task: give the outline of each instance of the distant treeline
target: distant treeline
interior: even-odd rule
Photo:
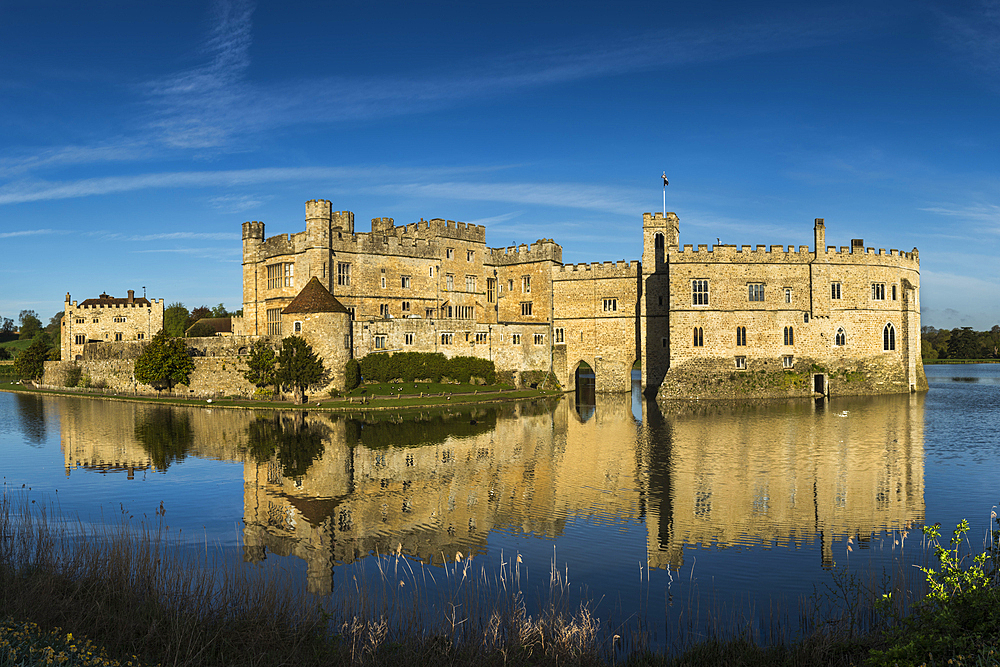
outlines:
[[[1000,325],[995,325],[988,331],[978,332],[969,327],[956,328],[951,330],[937,329],[931,326],[921,327],[921,354],[923,359],[933,360],[942,359],[1000,359]]]

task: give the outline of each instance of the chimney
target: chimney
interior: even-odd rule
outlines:
[[[134,290],[128,290],[128,303],[130,304],[134,303]]]
[[[815,250],[816,253],[826,253],[825,228],[824,218],[816,218],[814,228]]]

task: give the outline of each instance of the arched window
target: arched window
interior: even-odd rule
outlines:
[[[693,345],[696,347],[703,347],[703,327],[695,327],[693,330]]]
[[[895,350],[895,329],[891,323],[887,323],[883,331],[883,343],[885,351],[891,351]]]
[[[654,237],[654,249],[659,250],[664,249],[664,238],[663,234],[656,233]]]
[[[784,345],[794,345],[794,336],[793,327],[789,326],[784,327]]]
[[[835,346],[846,346],[846,334],[843,328],[838,328],[835,335]]]
[[[736,327],[736,346],[746,346],[746,327]]]

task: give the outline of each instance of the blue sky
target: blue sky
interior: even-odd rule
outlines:
[[[681,217],[681,243],[812,244],[812,219],[826,218],[828,244],[846,245],[859,236],[869,246],[921,250],[923,324],[988,328],[1000,320],[1000,2],[677,3],[539,2],[470,3],[180,2],[0,0],[0,315],[14,318],[21,309],[35,309],[46,323],[70,291],[75,300],[132,289],[173,302],[241,307],[240,222],[262,219],[269,235],[302,230],[305,199],[330,198],[336,210],[353,210],[361,232],[373,217],[390,216],[400,223],[435,217],[487,224],[487,244],[501,246],[552,237],[563,246],[566,263],[640,258],[642,213],[662,208],[660,172],[669,174],[668,207]]]

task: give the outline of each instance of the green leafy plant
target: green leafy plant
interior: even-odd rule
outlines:
[[[252,345],[246,360],[247,370],[243,372],[243,377],[257,388],[255,395],[261,394],[262,390],[275,384],[275,372],[276,356],[273,349],[265,341],[258,339]]]
[[[29,379],[36,383],[40,381],[44,373],[44,363],[48,356],[48,344],[46,339],[42,336],[37,336],[28,347],[28,348],[18,355],[13,364],[15,373],[23,378]]]
[[[134,370],[135,377],[138,382],[152,386],[159,391],[163,388],[171,389],[176,384],[187,384],[195,366],[188,353],[184,340],[170,337],[161,329],[143,349],[135,361]]]
[[[297,403],[303,403],[305,399],[305,389],[312,385],[320,383],[323,378],[325,371],[322,361],[303,338],[296,336],[283,338],[281,350],[277,358],[277,369],[275,373],[275,382],[283,386],[290,387],[294,392]]]
[[[989,578],[984,569],[984,565],[989,557],[988,553],[984,552],[973,557],[971,566],[963,569],[963,563],[968,559],[969,555],[960,556],[960,548],[969,529],[968,521],[963,519],[955,528],[948,549],[940,544],[940,524],[923,527],[923,532],[932,543],[936,558],[940,565],[940,571],[926,566],[919,569],[925,574],[929,589],[928,598],[944,603],[958,595],[985,588],[989,585]]]

